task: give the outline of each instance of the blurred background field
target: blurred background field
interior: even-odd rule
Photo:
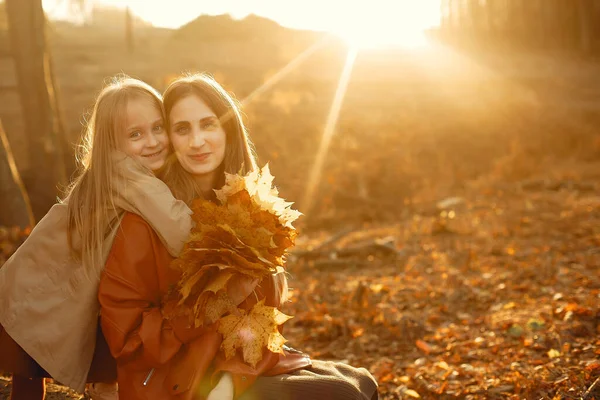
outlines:
[[[281,195],[303,210],[298,247],[288,261],[295,289],[290,336],[294,346],[323,358],[342,359],[368,368],[378,377],[385,398],[598,398],[600,311],[600,61],[600,1],[439,1],[439,24],[427,27],[426,38],[383,46],[350,40],[331,33],[289,28],[263,16],[202,15],[175,29],[157,27],[122,8],[95,8],[84,24],[50,20],[45,31],[54,81],[60,132],[40,133],[65,173],[49,187],[64,185],[74,169],[73,149],[96,95],[108,77],[122,72],[145,81],[162,91],[181,72],[209,72],[241,101],[261,164],[269,162]],[[11,57],[0,58],[0,116],[25,187],[39,174],[39,154],[31,149],[40,140],[27,131],[26,120],[32,116],[23,109],[18,90],[16,65]],[[2,257],[7,258],[27,233],[1,221]],[[372,12],[349,31],[364,37],[378,24]],[[0,2],[0,53],[11,50],[3,6]],[[6,212],[16,192],[9,189],[7,168],[2,167],[2,205]],[[398,16],[398,25],[410,20],[410,4]],[[339,115],[331,112],[336,92],[342,101]],[[320,150],[328,132],[333,133],[325,150]],[[46,207],[33,199],[38,216]],[[341,78],[343,70],[349,71],[347,83]]]
[[[433,45],[414,48],[366,49],[359,52],[354,62],[339,117],[309,220],[329,219],[335,208],[336,217],[366,219],[400,214],[421,202],[455,194],[474,180],[495,177],[502,179],[523,179],[561,161],[573,158],[584,161],[597,159],[600,149],[598,138],[600,87],[596,82],[600,69],[594,57],[585,57],[559,49],[542,52],[496,46],[453,46],[437,42]],[[74,169],[72,150],[81,133],[85,117],[106,78],[121,72],[143,79],[162,91],[173,77],[185,71],[203,71],[211,73],[241,100],[253,95],[244,108],[261,162],[270,162],[283,196],[300,202],[322,136],[339,78],[347,58],[348,44],[328,34],[284,28],[273,21],[253,15],[237,21],[228,15],[199,17],[177,30],[158,28],[134,19],[132,49],[125,39],[124,9],[100,10],[89,25],[80,26],[65,22],[50,23],[47,33],[65,139],[67,177]],[[14,151],[17,165],[27,175],[32,154],[24,130],[24,118],[17,91],[0,91],[2,120]],[[253,92],[306,49],[313,51],[285,76],[254,98]],[[6,57],[1,64],[3,85],[15,85],[15,65]],[[367,200],[383,206],[374,208]]]

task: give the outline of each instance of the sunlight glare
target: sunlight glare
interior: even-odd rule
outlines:
[[[355,3],[355,7],[344,10],[344,18],[338,18],[330,29],[334,33],[346,40],[350,46],[361,48],[381,48],[398,47],[409,48],[422,47],[428,44],[425,32],[428,28],[438,26],[440,22],[440,0],[421,0],[417,2],[400,0],[393,2],[377,0],[371,0],[366,8],[365,2]]]
[[[402,48],[418,48],[427,46],[429,43],[424,31],[422,30],[413,30],[399,31],[391,33],[381,29],[375,29],[368,32],[351,31],[337,34],[350,46],[361,49],[380,49],[401,47]]]
[[[321,40],[312,45],[297,56],[281,69],[243,99],[241,101],[242,106],[245,106],[268,90],[295,69],[307,59],[316,51],[324,46],[328,42],[325,40]]]
[[[313,204],[315,192],[318,187],[325,161],[333,135],[334,135],[341,109],[357,54],[356,49],[352,49],[348,51],[345,63],[339,79],[337,87],[324,130],[314,163],[311,169],[305,193],[301,203],[303,213],[307,215],[310,213]]]
[[[345,39],[351,47],[368,48],[395,47],[420,47],[427,43],[424,32],[428,28],[439,26],[441,17],[440,0],[365,0],[353,2],[338,0],[325,1],[319,0],[305,0],[297,5],[284,3],[279,0],[263,0],[255,2],[247,2],[240,0],[232,0],[221,2],[200,2],[193,0],[172,0],[166,3],[159,0],[91,0],[80,2],[61,0],[42,0],[44,7],[50,18],[58,19],[77,20],[82,18],[72,5],[85,4],[86,19],[91,16],[92,5],[115,7],[121,9],[129,7],[134,14],[158,27],[177,28],[202,14],[213,15],[227,13],[236,18],[243,18],[251,13],[273,19],[284,26],[296,29],[305,29],[331,32]]]

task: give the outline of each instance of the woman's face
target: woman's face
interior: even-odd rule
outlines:
[[[206,189],[212,188],[216,171],[224,160],[226,144],[226,134],[216,114],[207,106],[205,102],[195,95],[190,95],[178,100],[174,105],[169,116],[171,142],[178,160],[184,169],[195,177],[198,182]]]
[[[125,130],[119,139],[119,149],[139,161],[144,165],[154,171],[162,167],[166,159],[168,151],[168,136],[165,129],[161,112],[156,106],[153,100],[146,98],[141,97],[130,99],[127,104]]]

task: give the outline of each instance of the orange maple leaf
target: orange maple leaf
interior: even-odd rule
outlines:
[[[235,274],[232,268],[219,269],[215,269],[215,266],[210,266],[210,270],[203,268],[199,270],[189,278],[182,281],[180,291],[181,297],[179,303],[180,306],[192,299],[193,303],[192,309],[194,322],[196,327],[206,324],[212,324],[223,315],[229,312],[235,311],[236,307],[227,294],[226,287],[229,281]],[[202,289],[198,291],[198,281],[202,279],[206,282],[202,287]],[[197,293],[197,296],[191,296],[191,293]]]
[[[243,360],[253,367],[262,359],[263,351],[265,348],[274,353],[283,353],[283,346],[286,340],[278,330],[278,326],[293,317],[284,314],[274,307],[264,306],[264,300],[261,300],[248,312],[238,308],[239,315],[231,314],[220,319],[218,330],[223,336],[223,340],[221,347],[225,354],[226,359],[232,358],[236,353],[238,349],[242,349]]]

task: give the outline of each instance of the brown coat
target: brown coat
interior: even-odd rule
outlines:
[[[67,204],[61,203],[53,206],[47,214],[35,227],[29,237],[0,269],[0,325],[17,344],[55,379],[80,392],[84,390],[86,380],[92,361],[96,339],[99,307],[97,293],[100,275],[105,263],[96,266],[90,271],[85,271],[79,262],[71,257],[67,239]],[[142,215],[149,221],[171,253],[177,256],[189,234],[192,224],[189,208],[182,202],[175,199],[166,185],[122,153],[114,153],[118,175],[112,179],[118,191],[115,195],[116,215],[111,228],[107,225],[104,255],[108,254],[120,220],[125,210]]]
[[[151,227],[144,219],[128,212],[123,219],[109,256],[99,287],[102,329],[110,349],[117,362],[120,397],[128,400],[145,399],[193,399],[200,381],[212,373],[227,371],[232,373],[237,397],[253,383],[257,376],[289,372],[310,365],[310,359],[302,354],[289,354],[285,356],[265,351],[263,360],[253,369],[237,358],[225,361],[219,350],[222,339],[214,324],[205,328],[189,328],[185,317],[171,320],[165,319],[162,314],[162,300],[172,286],[180,277],[179,272],[169,267],[172,258]],[[240,302],[240,307],[250,307],[255,296],[249,296],[254,290],[258,297],[266,298],[265,304],[275,305],[273,280],[266,278],[264,283],[257,287],[255,282],[243,282],[234,290],[236,295],[243,294],[244,301]]]

